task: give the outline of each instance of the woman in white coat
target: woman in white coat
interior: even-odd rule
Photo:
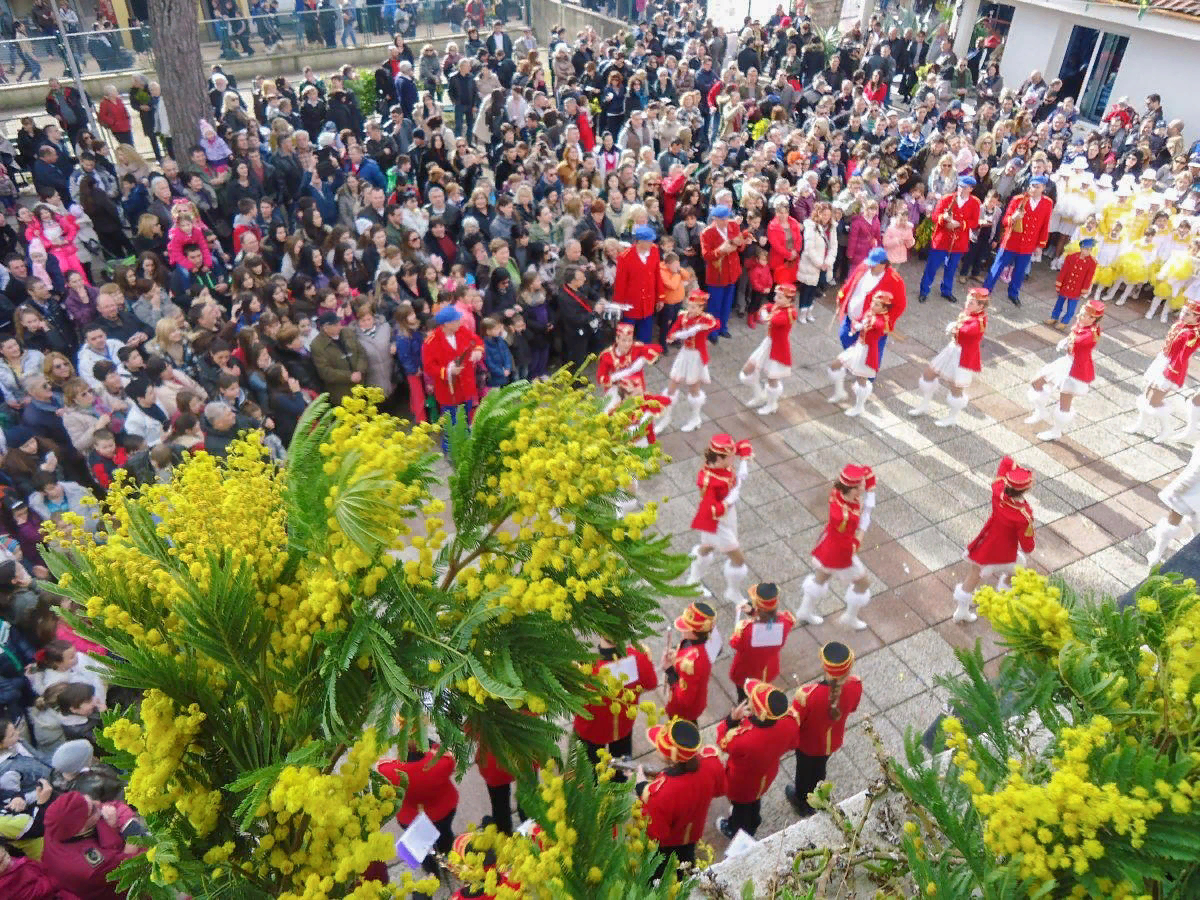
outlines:
[[[803,249],[797,265],[797,279],[801,286],[797,306],[797,322],[814,322],[813,305],[818,294],[822,275],[828,283],[837,254],[837,232],[832,220],[832,206],[827,202],[816,203],[809,218],[805,220],[803,227]]]
[[[1185,539],[1188,534],[1200,531],[1200,444],[1194,448],[1188,463],[1182,471],[1159,492],[1159,498],[1167,508],[1168,514],[1159,520],[1150,531],[1155,544],[1146,558],[1151,569],[1162,560],[1168,548],[1174,541]]]

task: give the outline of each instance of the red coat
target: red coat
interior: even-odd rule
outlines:
[[[456,764],[454,758],[449,753],[442,755],[440,759],[435,759],[438,749],[437,745],[431,745],[430,750],[413,760],[394,759],[381,761],[376,768],[393,785],[401,785],[401,774],[407,775],[407,788],[403,796],[403,803],[396,817],[399,824],[407,828],[422,810],[432,821],[437,822],[451,814],[457,806],[458,792],[453,779]]]
[[[1029,553],[1034,549],[1034,531],[1032,510],[1027,500],[1022,497],[1012,498],[1005,494],[1003,476],[1015,466],[1012,458],[1006,456],[1000,463],[992,487],[992,513],[980,532],[968,546],[968,558],[979,565],[1007,565],[1016,561],[1019,550]]]
[[[131,118],[125,105],[119,98],[115,100],[106,96],[98,105],[97,114],[97,122],[115,132],[131,132]]]
[[[769,264],[775,284],[796,283],[797,277],[796,271],[803,247],[803,232],[801,224],[795,219],[789,216],[786,227],[791,233],[791,250],[788,249],[786,231],[777,218],[772,218],[767,227],[767,235],[769,250]]]
[[[639,255],[636,246],[628,248],[617,260],[612,299],[616,303],[633,307],[622,315],[627,319],[643,319],[653,316],[660,297],[664,292],[660,270],[660,260],[658,248],[652,245],[644,262]]]
[[[1072,356],[1072,363],[1069,373],[1070,377],[1084,383],[1089,383],[1093,381],[1095,375],[1092,354],[1101,332],[1098,326],[1094,324],[1085,327],[1077,323],[1070,336],[1068,350]]]
[[[791,612],[784,611],[776,613],[775,622],[783,626],[783,641],[778,647],[751,647],[754,619],[743,619],[735,628],[729,642],[733,655],[728,675],[734,685],[740,685],[748,678],[754,678],[768,682],[773,681],[780,671],[780,653],[795,625],[795,619]]]
[[[799,733],[796,745],[798,752],[811,757],[829,756],[842,746],[847,719],[858,707],[862,694],[862,682],[856,675],[850,675],[844,683],[836,706],[841,714],[836,720],[830,716],[830,686],[823,681],[804,685],[798,690],[792,704],[792,714],[796,717],[799,727]]]
[[[829,517],[820,541],[813,549],[812,556],[825,567],[834,570],[848,569],[853,565],[853,558],[860,544],[860,540],[857,534],[861,511],[861,504],[847,501],[840,491],[835,488],[831,490],[829,502]]]
[[[931,240],[932,249],[954,253],[965,253],[970,244],[970,232],[979,227],[981,209],[979,200],[971,194],[961,206],[957,201],[957,191],[942,198],[935,207],[932,216],[934,227]],[[960,228],[952,229],[947,226],[947,219],[960,223]]]
[[[724,255],[717,254],[718,249],[726,240],[735,241],[741,237],[740,227],[731,221],[712,223],[700,233],[701,252],[706,264],[706,284],[710,287],[720,287],[736,283],[741,274],[742,269],[739,247]]]
[[[1165,378],[1178,387],[1182,387],[1187,376],[1190,360],[1200,342],[1200,324],[1187,324],[1177,320],[1169,329],[1161,352],[1169,360],[1164,372]]]
[[[660,774],[645,786],[640,797],[647,820],[647,835],[663,848],[675,847],[694,843],[700,839],[707,823],[709,808],[713,799],[725,795],[725,772],[715,747],[703,747],[699,756],[700,765],[696,771],[673,774]]]
[[[704,642],[683,645],[677,648],[672,668],[675,678],[670,687],[670,696],[665,708],[668,717],[678,717],[696,722],[703,713],[707,705],[708,686],[712,667]]]
[[[13,857],[9,866],[0,876],[0,895],[9,900],[78,900],[78,895],[59,888],[42,863],[27,857]]]
[[[484,346],[477,334],[461,326],[454,336],[454,344],[449,341],[443,328],[437,327],[426,338],[422,348],[422,369],[433,381],[435,398],[440,406],[449,407],[463,404],[477,396],[475,377],[475,367],[469,356],[477,350],[481,358]],[[449,377],[448,368],[451,363],[458,361],[463,367],[453,378]],[[470,352],[465,359],[459,359],[469,348]]]
[[[575,122],[580,134],[580,143],[585,153],[590,153],[594,150],[596,142],[594,133],[588,113],[581,108],[576,116]]]
[[[766,319],[769,341],[769,358],[774,361],[787,366],[792,366],[792,351],[790,341],[790,334],[793,324],[797,319],[798,315],[794,306],[776,308],[768,307],[768,314]]]
[[[1056,282],[1056,293],[1068,299],[1078,299],[1091,288],[1098,263],[1093,255],[1084,256],[1081,252],[1076,251],[1066,256]]]
[[[640,371],[628,377],[630,380],[638,382],[644,392],[646,386],[644,373],[646,364],[651,364],[661,356],[662,348],[656,344],[646,344],[634,341],[628,353],[622,356],[617,353],[615,346],[610,347],[600,353],[597,358],[596,371],[597,383],[606,390],[613,385],[612,378],[613,374],[629,368],[639,359],[644,359],[645,363]]]
[[[501,766],[497,758],[481,744],[478,747],[475,761],[480,774],[486,786],[491,787],[497,787],[513,783],[516,779],[513,775]]]
[[[1054,205],[1053,201],[1044,194],[1036,206],[1031,206],[1029,195],[1021,194],[1012,198],[1008,205],[1003,219],[1004,235],[1001,248],[1017,254],[1030,254],[1047,244],[1049,232],[1049,223]],[[1024,212],[1019,232],[1013,229],[1012,218],[1019,209]]]
[[[574,730],[581,739],[596,745],[606,745],[629,735],[632,731],[637,715],[637,700],[627,705],[616,698],[607,699],[603,703],[586,705],[583,712],[574,718]],[[639,695],[643,692],[655,689],[658,685],[657,673],[647,653],[642,649],[630,646],[625,649],[625,655],[635,657],[637,664],[637,681],[627,683],[625,688]],[[604,668],[607,661],[602,658],[592,662],[591,674],[596,674]],[[611,703],[617,703],[620,708],[617,713],[612,713]]]
[[[726,512],[725,499],[736,483],[736,475],[732,469],[709,466],[704,466],[697,475],[697,486],[701,492],[700,504],[691,524],[692,529],[712,533],[716,533],[719,520]]]
[[[959,323],[954,338],[960,349],[959,366],[964,369],[975,372],[981,371],[981,345],[987,325],[987,316],[985,312],[978,315],[968,316]]]
[[[889,332],[895,329],[895,324],[906,308],[906,287],[902,277],[889,265],[884,271],[878,283],[867,293],[863,306],[864,312],[871,308],[874,296],[878,293],[885,291],[891,294],[893,299],[888,313],[889,325]],[[870,268],[864,263],[853,270],[838,292],[838,318],[844,318],[847,314],[849,303],[855,292],[859,281]]]
[[[78,792],[68,792],[57,797],[46,810],[44,818],[44,845],[41,862],[44,869],[52,874],[53,881],[64,893],[68,892],[84,900],[117,900],[126,896],[117,890],[116,883],[107,881],[107,876],[132,855],[124,852],[125,840],[121,833],[102,819],[98,820],[92,833],[84,837],[77,837],[88,819],[88,804]]]
[[[710,358],[708,335],[719,328],[719,321],[705,311],[695,316],[685,312],[677,317],[668,332],[667,339],[669,343],[673,335],[680,331],[702,324],[706,328],[682,340],[681,345],[686,348],[699,351],[702,362],[707,365]]]
[[[763,796],[778,774],[781,756],[795,748],[799,735],[799,725],[792,715],[786,715],[768,725],[756,725],[747,718],[743,719],[733,727],[729,727],[728,720],[723,720],[717,727],[717,745],[726,754],[725,775],[725,793],[732,803],[752,803]]]

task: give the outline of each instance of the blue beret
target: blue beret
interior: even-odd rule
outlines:
[[[959,177],[958,182],[958,187],[973,187],[977,185],[977,180],[973,177],[968,175]]]
[[[1091,238],[1086,238],[1080,241],[1080,247],[1083,249],[1090,249],[1096,246],[1096,240]]]
[[[725,205],[720,205],[713,208],[710,213],[712,218],[729,218],[731,214],[730,206]]]
[[[866,260],[869,265],[877,265],[885,263],[888,261],[887,253],[885,249],[881,247],[875,247],[867,255]]]
[[[647,225],[638,225],[634,227],[632,234],[634,239],[638,241],[655,241],[657,236],[653,228]]]
[[[1030,179],[1030,185],[1036,184],[1045,185],[1049,183],[1049,178],[1044,175],[1039,175]]]
[[[457,308],[452,305],[448,305],[437,312],[434,317],[435,324],[442,325],[458,321],[462,318],[462,314]]]

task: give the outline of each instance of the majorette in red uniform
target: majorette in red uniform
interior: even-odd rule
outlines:
[[[407,780],[407,788],[404,792],[402,804],[396,816],[398,823],[406,828],[423,811],[439,830],[439,837],[433,849],[444,854],[451,850],[454,838],[452,824],[458,801],[458,792],[454,780],[456,764],[453,756],[449,753],[438,756],[440,747],[432,744],[427,752],[422,752],[415,743],[410,743],[405,760],[385,759],[378,762],[377,769],[392,784],[400,786]]]
[[[710,358],[708,336],[721,327],[716,318],[704,310],[709,295],[701,290],[693,290],[686,299],[685,312],[676,318],[668,332],[666,339],[667,343],[678,343],[682,345],[670,369],[667,395],[674,403],[681,385],[687,386],[686,398],[692,414],[681,427],[681,431],[688,432],[696,430],[702,424],[701,411],[707,398],[701,386],[710,383],[708,364]],[[665,427],[665,419],[660,425]]]
[[[800,686],[793,700],[792,711],[800,727],[797,742],[795,784],[785,787],[785,795],[794,808],[804,817],[816,811],[808,803],[808,796],[825,777],[828,758],[842,746],[847,719],[858,707],[862,694],[862,683],[858,677],[850,674],[854,659],[854,653],[843,643],[832,641],[822,647],[821,658],[826,677],[821,681]]]
[[[632,377],[615,384],[618,394],[616,404],[609,404],[609,413],[613,414],[626,399],[632,398],[637,416],[629,430],[636,435],[633,441],[634,447],[645,448],[657,443],[656,428],[669,416],[671,401],[667,395],[645,394],[643,383]],[[628,499],[618,500],[615,505],[620,512],[625,513],[636,507],[639,488],[639,480],[634,478],[630,487]]]
[[[1093,353],[1101,333],[1099,323],[1105,312],[1105,305],[1096,298],[1084,305],[1069,335],[1059,342],[1057,349],[1065,354],[1042,367],[1038,372],[1027,394],[1034,411],[1024,422],[1031,425],[1045,420],[1051,424],[1051,428],[1037,435],[1039,440],[1055,440],[1061,437],[1073,419],[1072,402],[1075,397],[1086,394],[1095,376]]]
[[[656,236],[654,229],[646,225],[638,225],[633,230],[634,244],[617,258],[613,290],[613,302],[630,308],[623,311],[623,319],[635,326],[639,339],[647,342],[652,338],[654,319],[663,291],[660,269],[660,259],[658,247],[654,243]]]
[[[623,652],[611,641],[601,638],[598,647],[599,657],[591,664],[591,674],[596,675],[605,670],[616,672],[615,666],[625,667],[629,665],[626,660],[632,659],[637,678],[628,682],[620,673],[612,676],[624,682],[624,690],[630,692],[632,696],[605,697],[598,703],[586,705],[574,720],[574,731],[584,743],[589,757],[595,765],[599,761],[598,750],[605,746],[614,758],[632,757],[632,733],[637,715],[640,694],[658,687],[658,678],[654,666],[644,648],[628,645]],[[618,707],[617,713],[612,711],[614,702]]]
[[[691,604],[674,622],[674,628],[682,634],[679,646],[673,649],[669,646],[664,648],[663,665],[670,694],[665,709],[668,716],[697,721],[707,705],[708,687],[712,667],[706,646],[711,634],[715,617],[712,607],[700,600]]]
[[[776,285],[774,301],[756,313],[767,326],[767,334],[739,372],[739,381],[753,386],[753,395],[746,401],[748,406],[760,406],[758,413],[763,416],[775,413],[783,391],[782,380],[792,374],[792,352],[790,342],[791,329],[799,317],[795,305],[797,290],[795,283],[786,282]],[[763,379],[767,382],[764,391]]]
[[[919,302],[925,303],[939,269],[945,267],[941,287],[941,296],[952,302],[956,302],[953,292],[954,277],[961,257],[969,248],[972,234],[979,226],[981,209],[979,201],[971,192],[978,182],[970,175],[959,177],[956,191],[943,197],[937,202],[932,215],[933,229],[929,254],[919,288]]]
[[[1185,304],[1177,321],[1169,328],[1161,351],[1151,363],[1145,373],[1146,387],[1144,394],[1137,401],[1138,418],[1132,425],[1125,428],[1125,433],[1136,433],[1148,424],[1156,431],[1155,441],[1160,443],[1166,440],[1171,427],[1171,413],[1164,400],[1170,392],[1182,388],[1187,377],[1190,360],[1200,343],[1200,297],[1193,297]],[[1200,426],[1200,393],[1195,393],[1188,407],[1188,426],[1182,434],[1190,433],[1194,427]]]
[[[469,329],[461,328],[462,314],[452,306],[446,306],[434,316],[435,327],[426,338],[422,347],[422,368],[433,381],[435,398],[442,411],[450,411],[451,421],[456,421],[458,407],[466,405],[469,411],[477,396],[475,377],[475,365],[483,357],[484,345],[481,339]]]
[[[958,416],[969,402],[965,391],[981,368],[981,345],[987,326],[988,292],[979,286],[970,289],[964,310],[955,321],[948,324],[945,330],[952,340],[929,362],[918,383],[918,389],[922,398],[919,404],[908,412],[913,416],[926,415],[930,410],[932,401],[939,384],[944,384],[948,391],[946,402],[949,411],[945,417],[936,421],[937,426],[950,426],[956,424]]]
[[[998,586],[1003,588],[1019,559],[1033,550],[1035,542],[1033,512],[1025,494],[1034,482],[1031,470],[1017,466],[1012,458],[1007,456],[1001,461],[992,485],[992,510],[989,518],[977,536],[968,544],[966,558],[971,565],[967,577],[953,589],[956,607],[953,619],[957,622],[971,622],[978,618],[971,608],[974,591],[982,580],[998,577]]]
[[[674,719],[666,725],[649,728],[647,736],[667,767],[651,780],[639,766],[636,792],[647,820],[647,836],[659,844],[659,851],[668,857],[673,856],[678,864],[694,862],[696,842],[702,837],[712,800],[725,794],[724,769],[715,746],[702,747],[699,729],[694,722]]]
[[[894,299],[889,292],[876,291],[871,294],[872,304],[853,325],[852,330],[857,334],[857,340],[839,354],[826,372],[836,390],[829,398],[831,402],[841,402],[849,397],[844,387],[847,372],[856,379],[852,386],[855,397],[855,403],[844,412],[849,416],[862,415],[867,400],[873,392],[872,380],[877,376],[882,352],[881,341],[891,330],[892,318],[888,313]]]
[[[634,326],[627,322],[621,322],[616,325],[614,344],[599,354],[596,365],[596,378],[599,386],[607,392],[612,407],[621,402],[616,388],[619,382],[631,379],[639,383],[644,392],[645,386],[644,366],[655,361],[662,355],[662,348],[656,344],[643,343],[634,339]]]
[[[693,560],[686,577],[687,584],[699,584],[712,559],[714,549],[727,555],[723,570],[726,585],[725,596],[736,608],[744,602],[741,590],[748,571],[738,540],[736,504],[748,472],[748,464],[753,452],[749,441],[735,442],[729,434],[713,435],[705,454],[705,463],[698,474],[696,482],[701,494],[699,506],[691,524],[692,529],[699,532],[699,543],[690,550]],[[734,471],[731,461],[735,455],[740,457],[738,469]]]
[[[733,709],[717,727],[717,745],[726,756],[725,769],[725,793],[732,805],[730,816],[717,819],[718,828],[726,837],[733,838],[740,829],[753,838],[761,822],[761,800],[777,776],[782,756],[795,748],[800,728],[795,717],[789,714],[789,702],[786,694],[767,682],[752,678],[745,682],[746,700]]]
[[[739,609],[739,615],[746,615],[737,624],[728,642],[733,653],[728,676],[737,689],[739,702],[745,698],[742,682],[751,678],[772,682],[780,670],[780,653],[796,623],[794,617],[790,612],[778,610],[779,602],[778,588],[774,583],[764,582],[749,587],[750,603]],[[756,630],[755,625],[765,626]]]
[[[842,321],[839,340],[844,350],[852,346],[859,340],[855,325],[867,310],[871,309],[876,295],[883,293],[889,296],[888,316],[889,320],[887,332],[878,341],[879,358],[882,359],[888,333],[894,331],[897,323],[906,308],[907,291],[903,278],[889,264],[886,250],[882,247],[875,247],[868,254],[866,259],[852,271],[837,294],[837,319]]]
[[[871,596],[867,570],[856,554],[871,517],[864,510],[864,499],[869,492],[873,497],[875,477],[870,467],[848,464],[841,471],[830,492],[828,521],[818,544],[813,548],[811,561],[814,571],[804,579],[802,604],[797,613],[797,619],[806,624],[821,625],[824,619],[814,611],[814,606],[828,594],[830,580],[835,577],[848,582],[845,597],[846,610],[839,618],[840,623],[863,631],[867,626],[858,616],[858,611],[870,602]]]

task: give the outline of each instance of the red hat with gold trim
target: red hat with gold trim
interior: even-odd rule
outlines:
[[[752,453],[752,446],[748,440],[734,441],[733,437],[726,433],[718,433],[711,438],[708,447],[708,451],[723,454],[735,453],[741,457],[749,457]]]
[[[775,291],[782,294],[793,297],[797,295],[797,287],[794,283],[784,282],[775,286]]]
[[[872,302],[875,300],[880,300],[889,306],[893,305],[895,298],[892,292],[884,290],[879,290],[871,293]]]
[[[837,641],[830,641],[823,645],[821,652],[821,660],[826,674],[833,678],[841,677],[850,673],[854,660],[854,652],[846,645]]]
[[[1088,312],[1098,318],[1103,316],[1106,311],[1106,307],[1104,303],[1097,298],[1092,298],[1084,307],[1084,311]]]
[[[756,679],[750,678],[744,682],[743,689],[747,695],[751,712],[755,718],[772,721],[782,718],[787,712],[790,705],[786,694],[770,683]]]
[[[633,336],[635,331],[633,324],[628,322],[619,322],[614,329],[617,336]]]
[[[710,295],[706,291],[699,289],[695,289],[689,293],[686,299],[686,303],[707,303]]]
[[[673,718],[665,726],[659,725],[650,728],[647,733],[648,740],[661,754],[673,763],[681,763],[689,761],[697,755],[701,748],[701,737],[699,729],[695,723],[685,719]]]
[[[468,854],[477,854],[481,859],[482,866],[485,871],[494,868],[498,862],[495,853],[490,849],[485,850],[474,846],[473,841],[478,835],[474,832],[466,832],[456,837],[452,846],[452,853],[457,854],[458,861],[451,861],[450,869],[459,876],[469,868]]]
[[[674,627],[680,631],[706,633],[712,630],[715,619],[715,612],[709,604],[702,601],[696,601],[689,605],[685,610],[674,622]]]
[[[1018,490],[1026,490],[1033,484],[1033,474],[1031,470],[1018,466],[1013,466],[1003,477],[1004,482],[1006,487]]]
[[[974,299],[986,303],[990,300],[990,291],[986,288],[982,286],[974,286],[969,289],[967,293],[968,299]]]
[[[862,466],[864,473],[863,487],[865,491],[873,491],[877,485],[876,476],[871,466]]]
[[[766,611],[773,611],[778,608],[779,596],[776,584],[769,582],[763,582],[750,586],[749,591],[749,597],[755,609]]]
[[[864,487],[869,476],[873,479],[873,474],[868,467],[855,464],[846,464],[839,474],[838,481],[842,484],[848,487]]]

